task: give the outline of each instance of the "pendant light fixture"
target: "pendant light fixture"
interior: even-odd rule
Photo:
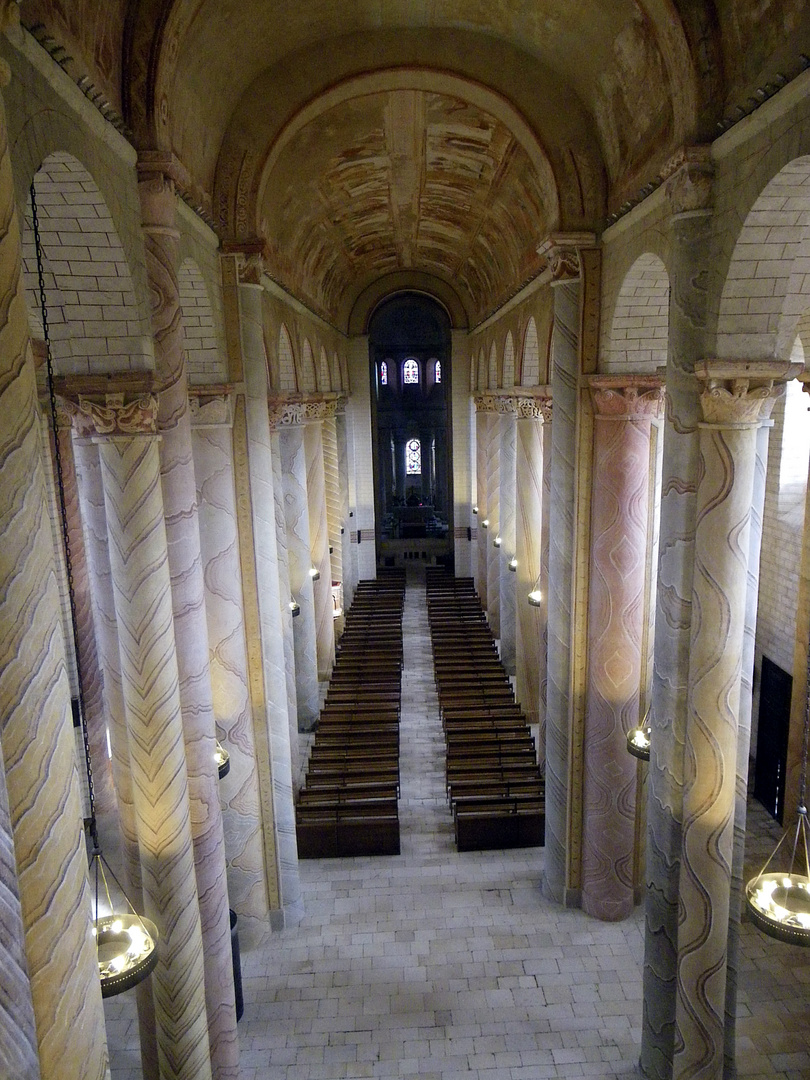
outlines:
[[[791,847],[790,863],[786,872],[774,871],[766,872],[790,833],[785,832],[758,875],[747,883],[745,892],[747,913],[756,927],[767,935],[784,942],[810,947],[810,858],[808,851],[806,790],[808,757],[808,743],[810,739],[810,651],[809,647],[806,674],[803,745],[797,824]],[[804,872],[799,871],[803,855]]]
[[[641,760],[649,761],[650,757],[651,739],[651,727],[649,723],[649,711],[642,724],[629,730],[626,737],[627,741],[627,749],[632,755]]]
[[[105,998],[121,993],[143,980],[153,969],[157,961],[157,930],[152,922],[136,913],[114,873],[103,857],[98,835],[89,741],[86,718],[77,617],[61,456],[52,359],[49,336],[42,253],[38,219],[35,186],[33,180],[30,189],[40,305],[46,356],[46,371],[54,445],[54,460],[70,611],[73,649],[77,682],[79,719],[82,733],[88,794],[89,817],[84,822],[91,842],[90,877],[94,884],[93,934],[96,939],[101,995]],[[109,886],[108,877],[114,881],[129,911],[116,912]],[[102,901],[107,903],[108,913],[101,914]]]
[[[215,750],[215,759],[217,766],[219,779],[223,778],[230,772],[230,757],[228,752],[217,739],[216,741]]]

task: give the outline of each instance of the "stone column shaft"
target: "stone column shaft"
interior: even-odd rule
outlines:
[[[300,771],[299,750],[299,729],[298,725],[295,652],[295,625],[289,607],[285,611],[283,597],[292,598],[290,582],[284,495],[284,484],[279,433],[271,429],[271,436],[276,537],[278,560],[279,593],[282,600],[282,618],[288,714],[288,726],[290,743],[293,787],[296,791]]]
[[[306,461],[303,424],[285,426],[279,433],[284,492],[288,558],[291,594],[301,609],[293,621],[298,726],[300,731],[310,731],[316,726],[320,710],[318,680],[317,629],[313,584],[310,572],[312,561],[306,483]]]
[[[487,584],[487,599],[486,608],[489,625],[494,637],[500,639],[500,549],[493,545],[500,532],[500,501],[501,451],[500,418],[496,413],[489,417],[487,428],[486,477],[486,515],[489,524],[486,533]]]
[[[161,475],[165,513],[180,693],[191,804],[194,812],[191,822],[204,948],[206,1002],[214,1080],[236,1080],[239,1072],[239,1045],[236,1026],[224,840],[218,776],[215,758],[215,728],[210,676],[204,592],[178,277],[179,237],[175,223],[175,194],[173,184],[161,168],[154,168],[148,156],[139,163],[139,188],[147,270],[152,298],[152,325],[155,347]]]
[[[153,436],[123,434],[99,443],[120,647],[122,679],[129,737],[131,773],[143,872],[145,914],[156,923],[160,937],[158,964],[152,976],[161,1080],[188,1080],[212,1077],[205,997],[202,937],[195,870],[169,568],[157,442]],[[120,409],[103,409],[95,426],[114,431]]]
[[[201,550],[204,573],[211,680],[217,733],[230,756],[230,771],[220,782],[228,876],[229,904],[239,917],[239,938],[248,948],[264,939],[269,929],[269,901],[264,870],[260,790],[249,691],[234,480],[232,434],[227,400],[218,399],[201,406],[194,416],[193,448],[198,490]],[[225,414],[223,423],[218,415],[207,416],[215,406]]]
[[[289,616],[289,596],[280,596],[275,521],[275,491],[268,403],[267,361],[264,346],[261,286],[246,279],[239,287],[240,316],[246,392],[245,411],[240,438],[246,438],[246,445],[240,452],[249,488],[239,496],[245,504],[245,535],[252,535],[252,550],[243,549],[243,572],[246,565],[251,566],[252,596],[246,600],[256,614],[248,628],[248,644],[254,719],[260,763],[268,891],[280,906],[279,925],[283,925],[284,912],[298,910],[301,896],[296,843],[284,645],[284,625]]]
[[[74,452],[85,533],[98,649],[103,675],[104,706],[109,725],[113,776],[128,898],[137,911],[144,911],[142,875],[130,761],[129,741],[122,683],[120,653],[102,476],[98,444],[88,437],[76,437],[74,441]],[[136,989],[141,1051],[141,1064],[144,1080],[158,1080],[159,1070],[154,1002],[150,980],[144,980]]]
[[[729,390],[724,384],[724,362],[709,362],[702,366],[701,376],[708,382],[701,399],[705,422],[700,425],[700,482],[698,487],[692,608],[693,613],[684,773],[682,854],[680,866],[676,1028],[673,1076],[718,1080],[733,1062],[725,1062],[726,979],[737,772],[737,743],[750,555],[750,522],[760,410],[773,394],[772,382],[752,388],[748,379],[731,378]]]
[[[528,603],[528,594],[538,588],[543,566],[543,523],[547,513],[544,496],[544,412],[549,413],[549,398],[534,400],[523,398],[518,402],[518,418],[516,424],[516,488],[517,492],[516,539],[517,572],[516,595],[517,629],[516,652],[517,697],[526,714],[528,723],[538,729],[538,761],[545,762],[544,713],[541,717],[541,683],[545,678],[546,663],[545,626],[545,590],[541,590],[543,607]]]
[[[0,297],[0,433],[0,530],[3,540],[0,568],[0,736],[9,814],[0,830],[4,852],[1,882],[9,898],[8,921],[10,935],[0,934],[9,964],[2,967],[4,990],[17,991],[12,1006],[21,1027],[7,1053],[19,1058],[25,1076],[62,1080],[66,1077],[100,1080],[109,1072],[95,943],[91,933],[91,903],[78,783],[76,778],[70,702],[42,465],[34,370],[28,338],[28,321],[21,269],[20,238],[4,108],[0,100]],[[9,861],[16,866],[19,910],[8,875]],[[19,911],[25,934],[26,979],[20,952]],[[0,86],[7,85],[11,74],[5,61],[0,62]],[[4,29],[14,6],[5,4],[0,15]],[[36,1051],[32,1043],[31,1003],[36,1027]],[[15,850],[9,848],[9,819]]]
[[[306,466],[306,489],[309,523],[311,566],[317,570],[319,575],[313,584],[316,632],[317,671],[319,681],[328,682],[334,665],[335,655],[334,624],[331,588],[332,574],[329,546],[330,540],[327,507],[327,496],[324,463],[323,420],[312,420],[304,426],[304,443]]]
[[[327,415],[323,422],[323,453],[326,499],[326,506],[332,582],[338,583],[342,593],[343,581],[343,546],[341,530],[342,516],[337,430],[337,415]],[[343,632],[343,615],[333,620],[333,641]]]
[[[478,595],[483,609],[487,612],[487,570],[489,531],[483,523],[487,518],[487,450],[489,439],[489,431],[490,415],[479,407],[476,412],[476,500],[478,508],[477,519],[477,538],[476,583]]]
[[[627,750],[626,733],[639,724],[646,599],[645,593],[648,531],[651,415],[656,415],[663,397],[657,380],[651,378],[598,376],[589,379],[595,410],[588,643],[588,680],[585,715],[583,808],[582,907],[588,914],[609,921],[627,918],[634,906],[634,853],[636,838],[637,764]]]
[[[496,552],[500,573],[500,655],[507,674],[514,675],[516,670],[516,572],[509,569],[510,560],[516,557],[516,417],[513,411],[514,401],[510,401],[510,410],[500,417],[500,433],[501,437],[500,454],[501,463],[500,514],[501,547]]]
[[[554,404],[550,474],[549,523],[548,670],[548,700],[546,726],[546,842],[544,882],[545,894],[558,902],[565,902],[567,894],[567,832],[571,715],[570,697],[574,534],[574,512],[575,508],[579,346],[578,342],[580,285],[577,280],[561,280],[554,288],[554,310],[552,391]]]

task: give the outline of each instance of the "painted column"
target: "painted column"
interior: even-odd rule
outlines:
[[[538,731],[537,741],[538,759],[542,764],[545,759],[545,714],[541,707],[541,684],[545,681],[546,663],[545,624],[546,618],[546,591],[539,587],[543,565],[542,543],[548,510],[544,490],[544,431],[551,413],[550,392],[547,388],[541,396],[530,396],[525,390],[517,400],[516,443],[516,486],[517,496],[516,519],[516,602],[517,624],[516,654],[517,698],[526,714],[528,723]],[[540,591],[540,607],[529,603],[528,595]]]
[[[69,641],[66,648],[78,647],[78,670],[81,674],[81,686],[88,740],[92,764],[95,807],[99,815],[114,814],[116,807],[107,742],[107,730],[103,697],[103,682],[96,645],[96,634],[92,607],[73,447],[71,409],[63,405],[58,411],[57,422],[62,480],[72,576],[72,586],[76,619],[76,643]],[[52,434],[49,428],[50,443],[53,447]]]
[[[679,878],[679,907],[676,1030],[673,1077],[717,1080],[724,1075],[726,974],[737,763],[737,739],[750,548],[750,522],[758,429],[763,404],[773,394],[773,378],[761,385],[763,374],[784,374],[785,364],[750,364],[707,361],[698,371],[706,386],[700,400],[705,421],[699,424],[700,462],[696,524],[692,606],[693,610],[684,763],[682,851]]]
[[[17,871],[2,749],[0,744],[0,998],[4,1002],[0,1013],[0,1075],[27,1080],[40,1080],[40,1073],[34,1012],[26,959],[23,923],[17,879]]]
[[[741,670],[741,685],[738,727],[734,821],[734,831],[729,922],[725,1024],[725,1060],[724,1077],[736,1076],[736,1011],[740,949],[740,927],[744,902],[745,875],[744,870],[752,706],[752,698],[760,558],[769,438],[773,421],[768,417],[777,396],[774,392],[762,405],[763,418],[758,428],[749,532],[749,549],[744,636]]]
[[[516,428],[515,401],[512,396],[502,400],[503,414],[500,418],[500,448],[501,470],[500,501],[501,547],[495,550],[500,572],[500,656],[507,674],[514,675],[516,671],[516,571],[510,570],[510,560],[516,557]]]
[[[317,667],[318,681],[328,682],[334,665],[335,655],[334,624],[331,590],[332,574],[329,547],[329,538],[323,440],[323,419],[326,404],[320,401],[317,405],[318,418],[309,420],[304,426],[304,445],[306,468],[306,490],[309,526],[311,565],[319,575],[313,582],[313,593],[315,617]]]
[[[571,690],[573,662],[572,651],[573,627],[575,524],[577,480],[578,391],[581,266],[576,241],[571,239],[556,244],[550,241],[541,248],[551,265],[554,306],[552,347],[554,416],[550,465],[548,593],[547,651],[548,697],[546,724],[546,812],[544,893],[559,903],[568,903],[568,814],[573,706]]]
[[[284,646],[284,619],[289,618],[289,596],[280,596],[275,521],[274,475],[268,409],[268,370],[263,338],[261,266],[249,259],[241,271],[239,291],[240,318],[246,394],[244,415],[235,414],[234,441],[237,462],[241,559],[243,567],[245,604],[249,664],[265,838],[265,866],[271,903],[279,905],[273,928],[283,926],[285,912],[298,912],[301,901],[295,828]]]
[[[217,736],[229,754],[230,770],[219,782],[227,865],[229,905],[238,915],[240,940],[247,949],[268,936],[270,907],[263,862],[261,803],[249,690],[234,479],[232,432],[233,419],[231,398],[224,395],[191,398],[192,437],[197,493],[212,690]]]
[[[330,593],[333,588],[339,585],[339,595],[342,595],[343,575],[341,520],[341,499],[339,473],[336,411],[339,406],[336,401],[335,412],[328,410],[323,422],[323,455],[326,497],[326,508],[331,569]],[[344,619],[342,615],[336,619],[331,613],[333,644],[342,631]],[[339,605],[342,612],[342,601]]]
[[[179,289],[177,275],[179,264],[179,235],[175,222],[175,193],[170,171],[174,163],[164,156],[146,153],[138,160],[139,192],[146,262],[151,297],[158,412],[159,447],[177,657],[190,799],[194,811],[191,822],[204,947],[205,985],[212,1068],[215,1080],[235,1080],[239,1072],[239,1046],[236,1025],[225,852],[217,766],[215,760],[215,723],[210,679],[205,603]]]
[[[477,518],[477,541],[476,586],[482,608],[487,612],[487,568],[489,532],[488,527],[483,524],[487,519],[487,449],[489,438],[490,414],[487,412],[483,395],[477,395],[475,399],[476,417],[476,448],[477,468],[476,501],[478,509]]]
[[[287,708],[293,787],[297,791],[300,773],[300,748],[297,703],[295,651],[295,625],[290,604],[292,596],[290,581],[284,494],[284,483],[279,431],[271,427],[271,439],[277,556],[277,566],[282,616],[284,657],[287,693]],[[289,598],[285,609],[284,597]]]
[[[284,502],[291,597],[301,608],[293,623],[298,731],[311,731],[316,726],[320,711],[318,677],[317,633],[313,583],[310,573],[312,562],[306,482],[307,478],[304,439],[303,408],[300,403],[280,405],[279,434],[284,491]]]
[[[500,548],[495,546],[495,542],[500,536],[501,418],[496,410],[490,415],[487,430],[486,467],[486,515],[488,522],[486,533],[487,569],[487,603],[486,608],[489,625],[494,637],[500,639]],[[490,399],[495,410],[499,407],[494,399]]]
[[[584,740],[582,906],[589,915],[613,922],[631,914],[635,901],[634,862],[638,777],[637,760],[627,752],[626,732],[639,725],[646,600],[651,418],[657,415],[664,400],[660,381],[652,376],[591,376],[589,382],[595,411],[588,633],[588,676]]]
[[[455,574],[461,578],[473,575],[477,551],[473,545],[473,530],[477,529],[478,519],[471,513],[475,499],[474,476],[471,441],[472,434],[470,400],[470,371],[468,357],[467,331],[451,330],[451,352],[449,368],[450,402],[452,425],[452,483],[454,550]],[[441,485],[445,483],[443,475],[440,479]]]
[[[356,562],[351,556],[351,550],[349,542],[350,530],[349,471],[349,463],[347,429],[347,419],[344,405],[343,412],[339,411],[336,416],[338,455],[338,466],[340,486],[342,549],[343,585],[343,598],[344,610],[348,610],[352,602],[356,585]]]
[[[80,401],[80,408],[94,421],[99,443],[120,648],[122,680],[128,730],[133,793],[142,866],[145,915],[157,924],[159,935],[159,959],[152,978],[161,1080],[188,1080],[212,1077],[204,983],[203,946],[195,869],[169,568],[156,432],[157,405],[153,397],[138,398],[126,405],[120,396],[100,405]]]
[[[350,485],[350,509],[354,514],[350,540],[357,567],[356,580],[376,579],[376,558],[373,459],[373,443],[369,405],[371,392],[368,336],[358,336],[350,339],[348,353],[349,381],[352,391],[347,403],[346,416],[349,435]]]
[[[122,682],[120,652],[104,495],[98,444],[94,441],[95,427],[86,416],[73,407],[74,453],[85,533],[97,643],[103,675],[104,706],[109,725],[113,775],[128,898],[137,911],[144,911],[142,873],[130,760],[129,740]],[[159,1069],[154,1002],[150,980],[144,980],[136,989],[143,1080],[158,1080]]]
[[[648,772],[644,978],[641,1070],[651,1080],[670,1080],[674,1054],[678,917],[678,869],[681,851],[683,760],[692,612],[692,582],[697,480],[699,463],[697,425],[700,415],[699,386],[694,374],[695,363],[707,356],[707,267],[711,265],[711,200],[712,168],[709,147],[686,148],[668,164],[667,191],[671,211],[671,291],[669,325],[655,635],[655,655],[651,716],[652,746]]]
[[[4,854],[0,880],[9,905],[3,914],[2,950],[9,953],[0,970],[4,992],[12,993],[10,1015],[21,1024],[9,1047],[0,1051],[19,1058],[25,1077],[59,1080],[67,1076],[101,1080],[109,1073],[95,943],[91,933],[91,903],[80,799],[75,767],[70,702],[42,465],[34,368],[28,340],[28,321],[21,269],[20,237],[3,104],[0,100],[0,215],[4,224],[0,239],[0,432],[0,529],[4,541],[0,572],[0,745],[9,810],[0,829]],[[15,4],[0,3],[0,30],[12,25],[19,13]],[[0,88],[9,84],[10,71],[5,61],[0,61]],[[20,952],[20,911],[25,937],[25,961]],[[31,1004],[35,1023],[36,1047],[32,1041]],[[16,887],[10,870],[16,862]]]

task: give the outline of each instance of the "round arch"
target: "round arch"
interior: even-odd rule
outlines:
[[[648,374],[667,362],[670,281],[666,267],[659,256],[651,252],[645,252],[637,257],[625,275],[618,293],[610,321],[608,338],[603,344],[601,369],[606,372],[629,371]]]
[[[469,314],[458,292],[448,283],[437,277],[420,272],[408,270],[382,276],[362,290],[356,298],[348,317],[348,336],[355,336],[367,333],[370,319],[381,305],[397,294],[406,292],[424,295],[436,301],[445,311],[453,329],[466,328],[469,324]]]

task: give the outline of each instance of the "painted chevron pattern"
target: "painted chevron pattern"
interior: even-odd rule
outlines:
[[[500,452],[501,474],[500,497],[500,528],[502,543],[500,550],[494,549],[500,574],[500,623],[501,639],[500,652],[502,661],[508,673],[514,674],[516,661],[516,573],[509,570],[509,561],[515,553],[516,543],[516,416],[507,414],[500,418],[500,431],[501,439]]]
[[[487,516],[487,451],[489,439],[490,414],[479,410],[476,414],[476,484],[478,512],[476,523],[478,547],[477,558],[476,585],[483,610],[487,610],[488,603],[487,590],[487,552],[488,529],[484,529],[481,523]]]
[[[130,758],[142,864],[146,914],[157,924],[160,935],[158,964],[152,977],[161,1075],[182,1080],[211,1077],[205,998],[202,941],[192,845],[188,788],[159,467],[157,440],[147,436],[104,441],[100,447],[118,625],[123,688],[128,720]]]
[[[501,481],[501,417],[495,414],[489,416],[486,467],[486,482],[487,486],[486,509],[489,526],[485,533],[487,568],[487,618],[494,637],[500,638],[500,550],[493,546],[494,539],[500,533],[501,521],[500,495]]]
[[[312,565],[318,569],[320,576],[314,583],[314,593],[316,632],[317,666],[319,680],[326,681],[330,677],[335,658],[334,623],[332,612],[331,582],[332,578],[329,550],[329,537],[322,429],[321,420],[307,423],[304,427],[304,438],[306,465],[306,486]]]

